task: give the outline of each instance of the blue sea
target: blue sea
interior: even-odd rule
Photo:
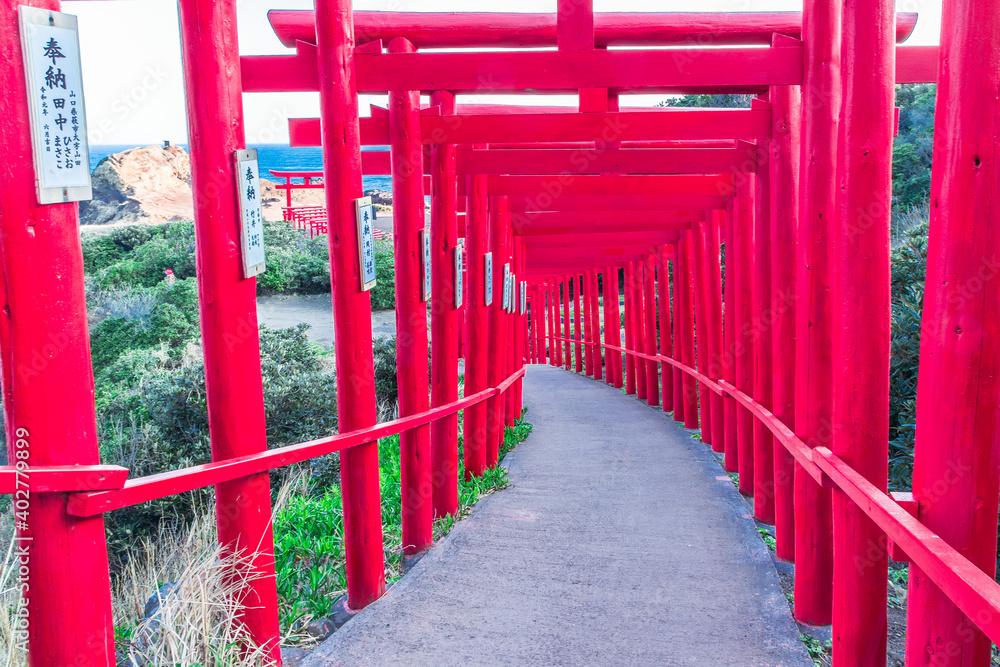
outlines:
[[[249,145],[249,148],[256,148],[258,152],[258,160],[263,178],[275,181],[279,179],[269,176],[269,171],[321,171],[323,167],[322,160],[322,149],[318,147],[292,147],[276,144]],[[92,171],[103,158],[136,147],[132,145],[90,145],[90,167]],[[363,185],[365,190],[376,189],[391,192],[391,178],[387,176],[364,176]],[[368,150],[387,150],[387,148],[373,148]],[[186,149],[187,145],[177,144]]]

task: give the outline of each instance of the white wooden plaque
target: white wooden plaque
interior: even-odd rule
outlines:
[[[359,248],[361,291],[367,291],[376,285],[376,279],[375,258],[373,228],[374,214],[374,208],[370,197],[363,197],[355,200]]]
[[[492,251],[484,254],[484,262],[485,266],[484,270],[485,274],[485,305],[491,305],[493,301],[493,264]]]
[[[234,157],[237,181],[241,228],[241,243],[244,280],[258,275],[266,270],[262,219],[260,201],[259,170],[256,149],[234,151]]]
[[[520,283],[520,314],[523,315],[526,313],[527,305],[527,294],[526,290],[527,284],[525,280]]]
[[[509,309],[509,291],[510,269],[509,263],[505,263],[503,268],[502,291],[502,307],[505,311]]]
[[[464,283],[463,281],[464,273],[463,269],[464,259],[464,247],[461,243],[454,248],[454,285],[455,289],[454,302],[455,308],[461,307],[463,302]]]
[[[19,9],[20,31],[26,77],[38,202],[44,204],[91,200],[92,196],[86,117],[80,58],[77,16],[22,5]]]

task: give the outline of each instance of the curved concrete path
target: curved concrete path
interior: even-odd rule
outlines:
[[[692,438],[662,413],[601,383],[549,366],[529,366],[523,395],[535,433],[506,457],[512,487],[485,499],[380,600],[362,611],[301,663],[310,667],[330,665],[619,665],[811,666],[770,558],[743,501],[706,446]]]

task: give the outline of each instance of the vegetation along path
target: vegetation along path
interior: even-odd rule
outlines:
[[[549,366],[529,366],[523,394],[535,432],[505,459],[512,487],[481,502],[467,520],[461,522],[377,602],[363,610],[308,657],[302,665],[495,664],[810,665],[765,546],[735,489],[707,448],[661,413],[603,384]]]

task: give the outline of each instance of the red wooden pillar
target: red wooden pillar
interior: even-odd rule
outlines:
[[[591,308],[590,287],[591,283],[588,269],[581,276],[581,297],[583,301],[583,326],[582,330],[583,334],[584,370],[585,375],[590,376],[593,374],[594,363],[592,342],[593,338]]]
[[[487,387],[497,387],[504,380],[504,354],[506,331],[503,303],[504,266],[507,261],[508,253],[507,243],[509,220],[509,208],[507,196],[492,197],[490,214],[493,261],[493,295],[492,304],[487,307],[488,315],[490,321],[487,354],[488,363],[487,372]],[[500,443],[503,437],[503,419],[502,396],[496,395],[487,399],[487,467],[497,466]],[[558,305],[554,300],[553,311],[555,325],[553,329],[553,347],[558,365],[560,351],[558,340]],[[558,300],[558,283],[553,282],[553,296]]]
[[[429,408],[427,310],[422,298],[423,286],[422,258],[423,248],[421,232],[424,228],[424,207],[422,153],[420,133],[420,91],[389,91],[389,118],[393,203],[395,297],[396,311],[398,404],[400,417],[423,412]],[[400,450],[402,513],[401,512],[403,554],[415,554],[432,544],[433,507],[431,493],[431,457],[429,424],[400,433]],[[415,53],[415,46],[404,38],[394,38],[387,46],[388,53]]]
[[[799,86],[772,86],[769,93],[772,109],[772,137],[769,143],[770,153],[769,166],[771,173],[771,236],[772,258],[771,270],[772,348],[772,392],[773,414],[787,426],[794,426],[795,384],[795,315],[796,301],[795,268],[796,244],[799,204],[799,179],[801,103]],[[774,441],[774,456],[776,555],[785,560],[794,561],[794,458],[780,442]]]
[[[642,286],[644,271],[643,261],[632,261],[632,282],[629,287],[632,299],[633,350],[637,353],[642,353],[646,350],[645,337],[645,321]],[[647,365],[644,359],[635,354],[636,382],[636,397],[643,401],[647,401],[648,386],[646,377]]]
[[[753,396],[753,379],[754,357],[753,332],[756,325],[753,310],[752,284],[754,267],[753,247],[754,219],[754,199],[756,180],[752,175],[748,175],[738,184],[734,205],[736,210],[732,262],[727,262],[731,277],[734,282],[735,296],[734,308],[735,314],[734,326],[736,339],[735,360],[736,388],[748,396]],[[745,408],[740,405],[737,409],[737,447],[739,451],[738,471],[740,492],[748,496],[754,494],[754,416]]]
[[[591,329],[593,333],[593,348],[594,366],[593,379],[600,379],[603,371],[602,347],[601,342],[601,331],[599,297],[599,274],[596,269],[590,272],[590,288],[592,324]]]
[[[810,447],[831,445],[834,377],[832,371],[833,282],[830,271],[831,243],[835,242],[833,231],[837,215],[836,168],[841,89],[840,84],[841,4],[809,0],[804,3],[803,22],[804,60],[799,234],[796,288],[800,308],[796,308],[796,364],[795,433]],[[830,490],[821,488],[803,469],[797,467],[795,477],[796,538],[795,615],[798,620],[816,625],[830,624],[832,616],[832,515]]]
[[[704,267],[705,257],[705,222],[694,222],[691,229],[693,269],[693,302],[695,318],[695,356],[697,370],[703,374],[707,373],[707,361],[709,353],[709,346],[706,325],[705,287],[706,283]],[[696,384],[702,441],[711,446],[710,394],[711,390],[700,382]]]
[[[631,286],[634,281],[634,268],[632,262],[626,262],[624,268],[624,284],[623,288],[624,302],[624,314],[625,348],[626,388],[626,394],[635,394],[637,383],[635,357],[631,352],[635,349],[635,344],[633,320],[633,313],[634,301]]]
[[[619,302],[619,268],[610,266],[606,276],[611,276],[609,284],[611,307],[611,325],[612,345],[622,347],[621,330],[621,312]],[[623,379],[622,352],[614,351],[612,355],[613,386],[620,389],[623,385]]]
[[[758,139],[758,164],[756,178],[752,276],[754,325],[752,332],[753,357],[753,395],[755,400],[770,411],[772,407],[772,352],[771,275],[770,174],[768,162],[769,154],[768,140]],[[761,420],[754,419],[754,514],[756,519],[773,525],[775,521],[774,457],[774,439],[769,428]],[[756,98],[753,102],[753,108],[767,109],[770,105]]]
[[[339,427],[343,433],[376,424],[370,294],[360,290],[361,271],[354,199],[363,196],[357,92],[354,63],[353,17],[350,0],[316,0],[316,28],[325,190],[328,219],[334,317]],[[385,585],[377,443],[373,442],[344,450],[340,455],[349,607],[360,609],[384,594]],[[197,70],[214,82],[220,70],[200,61]],[[214,95],[204,97],[214,103],[202,106],[206,114],[218,114]],[[198,30],[202,38],[218,44],[219,38],[212,30]],[[218,6],[213,1],[202,0],[207,8]],[[235,35],[231,54],[236,54]]]
[[[682,309],[681,286],[683,282],[682,249],[683,234],[679,234],[674,247],[672,280],[673,294],[673,328],[672,355],[674,360],[683,363],[683,348],[685,341],[681,328],[682,320]],[[676,366],[672,366],[673,386],[673,419],[678,422],[685,422],[684,372]]]
[[[569,285],[572,278],[567,275],[562,284],[562,300],[563,324],[562,328],[563,336],[566,340],[563,346],[563,366],[568,370],[573,370],[573,348],[570,342],[574,335],[569,326],[573,323],[573,318],[569,310]]]
[[[59,11],[59,1],[6,0],[0,4],[0,71],[5,88],[0,98],[0,349],[3,362],[3,396],[9,461],[14,466],[26,452],[28,466],[100,464],[95,413],[82,254],[76,203],[37,205],[27,91],[18,24],[18,4]],[[29,492],[26,525],[19,520],[14,550],[28,549],[27,580],[31,590],[26,600],[29,661],[33,667],[84,664],[114,665],[115,651],[110,587],[103,515],[80,519],[66,514],[67,493],[46,494]],[[15,500],[24,501],[23,487]]]
[[[841,189],[833,272],[836,277],[836,303],[834,376],[836,380],[833,422],[841,425],[833,442],[833,451],[883,492],[888,488],[889,389],[891,320],[890,222],[895,66],[895,14],[892,0],[869,1],[849,0],[845,3],[843,30],[843,98],[838,180]],[[884,667],[886,663],[887,621],[887,554],[884,534],[855,503],[838,491],[833,498],[834,549],[833,606],[833,658],[837,663]],[[996,509],[993,517],[991,569],[995,564]],[[985,641],[981,664],[989,664],[989,641]],[[991,410],[995,410],[1000,395],[994,390]],[[907,662],[916,665],[920,659],[913,654]],[[938,614],[925,614],[922,618],[938,620]],[[1000,80],[995,74],[989,77],[995,87]],[[954,525],[955,513],[950,511],[949,525]],[[1000,45],[995,31],[990,39]],[[991,132],[990,147],[997,136]],[[940,401],[934,408],[940,414]]]
[[[513,349],[514,344],[513,315],[508,309],[502,309],[502,314],[504,326],[503,357],[501,381],[505,380],[513,371],[514,354]],[[512,385],[501,393],[502,423],[498,447],[502,448],[505,431],[505,427],[513,425]],[[516,268],[514,261],[514,238],[509,211],[505,219],[505,227],[507,251],[505,262],[509,263],[511,280],[515,278]],[[513,291],[508,297],[513,300]]]
[[[659,355],[666,357],[672,357],[672,350],[673,336],[671,324],[670,305],[669,246],[663,245],[660,249],[659,257],[660,261],[658,287],[659,329]],[[662,389],[662,406],[664,413],[674,410],[673,377],[673,366],[666,362],[661,362],[660,370]]]
[[[467,288],[465,301],[466,327],[464,394],[471,395],[487,388],[487,378],[489,330],[488,310],[485,304],[485,255],[489,238],[489,217],[487,187],[487,177],[483,175],[472,175],[468,177],[465,249],[466,257],[466,278]],[[463,416],[463,453],[466,480],[481,476],[487,467],[487,449],[486,442],[487,408],[485,402],[480,402],[465,409]],[[541,358],[545,359],[544,291],[540,291],[538,302],[541,307],[537,323]]]
[[[547,298],[547,285],[543,283],[537,286],[539,306],[540,306],[539,319],[539,363],[544,364],[548,362],[547,341],[547,328],[548,314],[546,296]]]
[[[529,352],[529,363],[534,364],[538,363],[537,353],[538,347],[537,341],[538,327],[537,317],[538,311],[538,306],[537,289],[535,285],[529,288],[528,304],[529,342],[528,354]]]
[[[611,275],[613,271],[610,267],[606,267],[603,275],[602,284],[602,288],[604,332],[604,337],[605,345],[615,345],[612,329],[613,325],[613,318],[611,310],[612,306],[617,306],[617,303],[612,304],[610,288]],[[605,350],[605,370],[604,377],[606,384],[613,385],[614,369],[614,351],[606,347]]]
[[[575,320],[573,337],[575,341],[575,371],[582,374],[584,366],[582,348],[583,330],[581,310],[581,294],[582,280],[578,281],[576,275],[570,277],[569,281],[572,286],[574,305],[574,314]]]
[[[557,338],[558,337],[557,310],[558,294],[555,279],[551,279],[547,286],[549,314],[549,346],[550,354],[549,363],[555,367],[561,365],[560,354]]]
[[[707,371],[710,378],[716,381],[722,379],[723,345],[722,320],[722,292],[720,258],[720,224],[724,219],[724,211],[706,211],[705,226],[705,254],[704,259],[706,287],[705,286],[707,339],[709,344]],[[725,433],[723,396],[714,392],[709,394],[712,444],[713,452],[725,452]]]
[[[212,457],[216,461],[262,452],[266,447],[263,393],[256,311],[256,280],[243,280],[241,256],[231,249],[240,247],[240,227],[234,151],[245,147],[235,2],[216,3],[205,0],[183,0],[179,5],[188,125],[191,137],[191,166],[195,216],[197,277]],[[219,541],[227,552],[254,553],[247,584],[240,594],[244,601],[243,618],[255,643],[264,646],[271,657],[279,656],[279,640],[272,535],[269,474],[260,474],[215,486]],[[370,591],[376,598],[382,591],[375,581]],[[375,515],[380,535],[380,513]],[[375,505],[378,494],[376,471]]]
[[[455,306],[455,254],[458,248],[457,213],[456,146],[452,144],[435,144],[430,146],[431,190],[431,256],[432,268],[431,323],[431,405],[436,407],[458,400],[458,349],[459,345],[458,310]],[[458,512],[458,428],[457,415],[453,414],[431,423],[433,517],[438,518]],[[443,115],[455,114],[455,95],[446,91],[437,91],[431,94],[431,106],[439,106]]]
[[[682,258],[680,262],[682,279],[680,285],[681,305],[680,334],[683,339],[682,348],[682,363],[694,369],[695,363],[692,280],[692,234],[689,230],[681,233],[681,242],[679,247]],[[698,398],[696,380],[685,372],[682,379],[684,409],[683,413],[685,428],[694,429],[699,427]]]
[[[729,385],[736,386],[736,328],[735,285],[733,264],[735,254],[734,245],[735,210],[734,196],[727,199],[727,208],[725,214],[723,235],[724,249],[724,262],[722,266],[724,281],[723,333],[724,351],[722,362],[722,377]],[[727,472],[737,472],[739,468],[739,457],[737,415],[738,406],[735,398],[727,394],[723,402],[724,411],[725,447],[724,467]]]
[[[527,307],[522,313],[521,304],[521,290],[520,286],[526,274],[525,267],[525,255],[523,243],[519,237],[515,241],[515,264],[517,268],[517,281],[515,294],[516,298],[515,313],[516,311],[515,331],[516,345],[515,370],[519,370],[524,367],[526,356],[525,346],[527,334]],[[515,419],[520,418],[523,412],[523,377],[515,381]]]
[[[655,272],[655,258],[652,253],[645,257],[645,269],[642,287],[644,291],[644,300],[646,305],[644,309],[645,347],[642,351],[655,357],[658,353],[656,313]],[[659,369],[656,361],[648,360],[646,364],[647,396],[647,404],[651,406],[659,405],[660,401],[659,392]]]

